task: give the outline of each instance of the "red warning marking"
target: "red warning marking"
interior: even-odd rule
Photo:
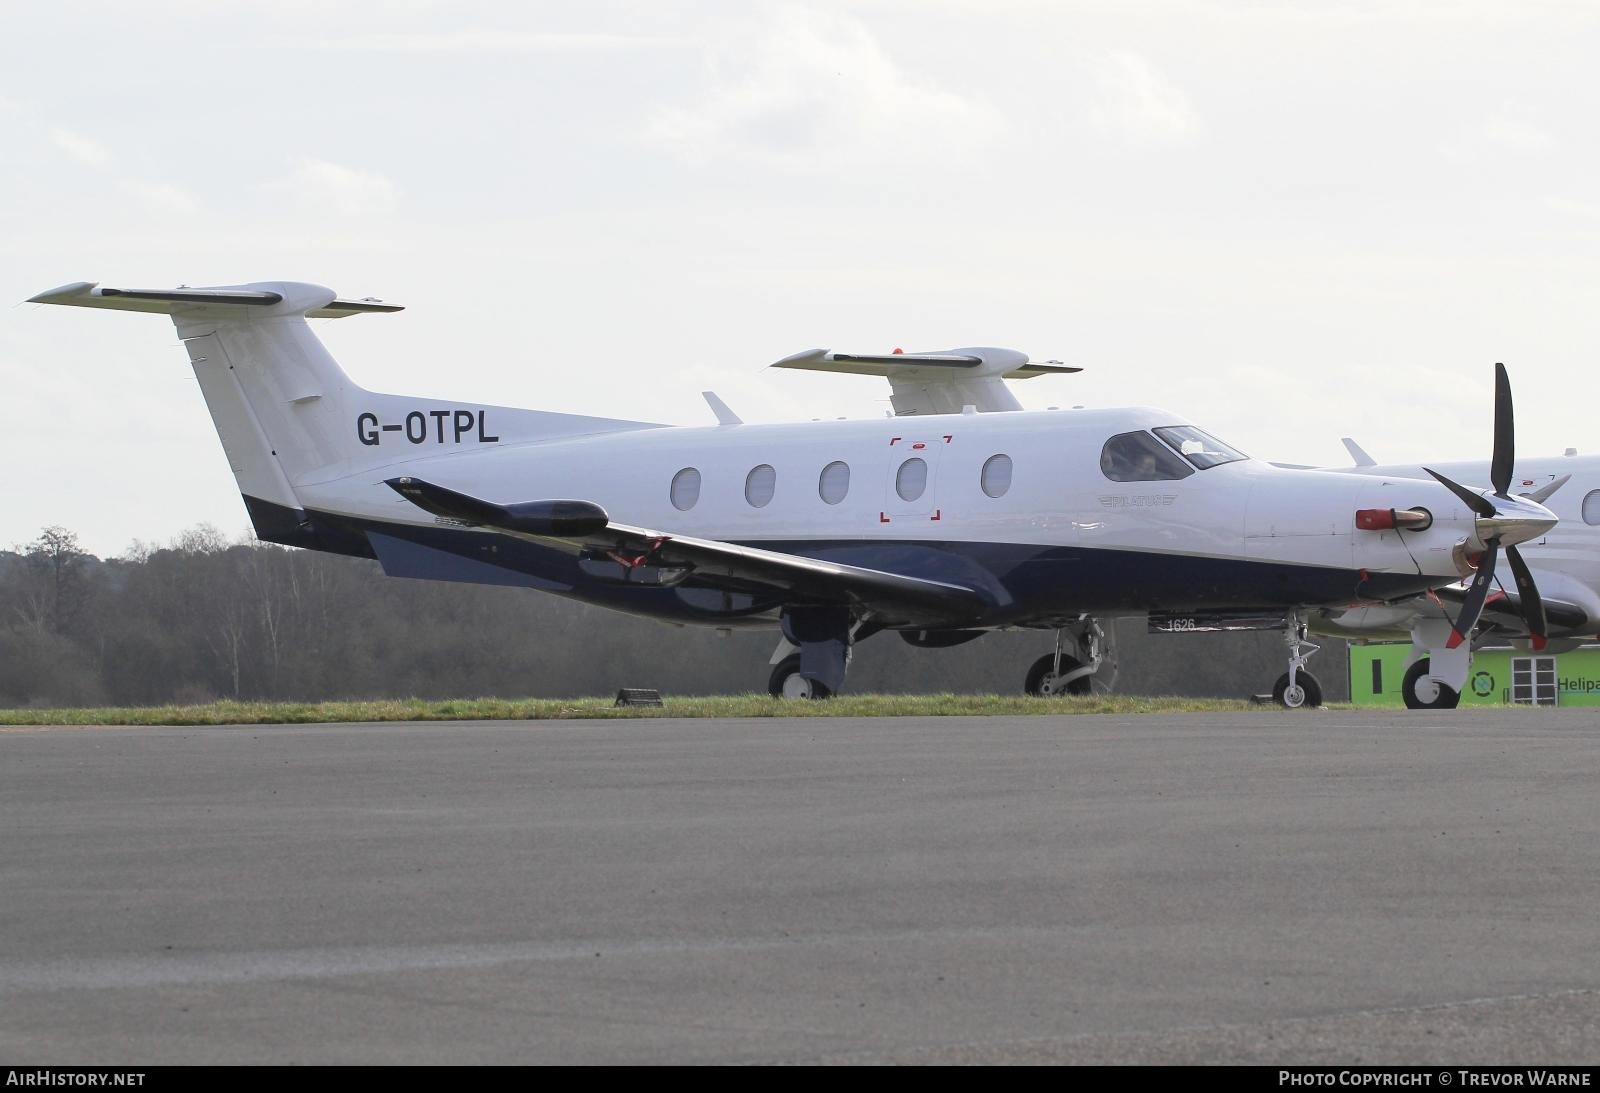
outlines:
[[[926,447],[925,443],[918,442],[911,445],[912,450],[922,450]]]
[[[931,521],[937,521],[941,520],[941,516],[942,510],[936,509],[934,514],[930,518]]]
[[[953,436],[948,434],[943,436],[943,440],[948,444],[953,440]]]
[[[886,512],[880,511],[880,523],[887,523],[891,522],[890,518],[886,516]]]
[[[904,438],[896,436],[890,440],[890,446],[893,446],[897,443]]]

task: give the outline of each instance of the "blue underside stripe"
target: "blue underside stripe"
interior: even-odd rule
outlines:
[[[1029,625],[1085,611],[1105,615],[1234,608],[1273,611],[1293,606],[1391,599],[1423,591],[1432,582],[1416,575],[1376,574],[1366,578],[1350,570],[1257,561],[1071,547],[963,542],[762,541],[751,546],[968,586],[983,592],[997,607],[976,626]],[[447,527],[406,525],[354,519],[327,513],[299,513],[246,497],[259,536],[266,541],[378,558],[390,575],[533,588],[565,594],[633,613],[690,622],[715,622],[762,614],[780,602],[695,586],[693,579],[676,589],[647,588],[606,583],[581,572],[572,554],[507,536],[493,537],[493,561],[484,559],[485,534]]]

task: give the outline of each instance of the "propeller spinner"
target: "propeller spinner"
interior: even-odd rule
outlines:
[[[1558,522],[1554,514],[1533,499],[1512,497],[1509,493],[1515,455],[1513,407],[1509,381],[1503,363],[1496,363],[1494,436],[1490,475],[1493,493],[1489,495],[1474,491],[1428,468],[1423,469],[1451,491],[1476,515],[1475,534],[1485,548],[1446,645],[1453,650],[1470,637],[1489,595],[1499,551],[1504,548],[1520,597],[1522,614],[1535,650],[1545,648],[1548,627],[1541,597],[1517,545],[1541,535]]]

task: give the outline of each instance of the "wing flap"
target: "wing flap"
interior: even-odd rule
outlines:
[[[601,553],[625,567],[689,567],[697,584],[745,591],[755,588],[797,597],[804,602],[854,604],[915,618],[964,619],[978,616],[989,605],[986,597],[971,587],[717,540],[681,535],[611,522],[602,507],[586,501],[536,501],[503,506],[414,478],[395,478],[385,484],[423,510],[467,525]]]

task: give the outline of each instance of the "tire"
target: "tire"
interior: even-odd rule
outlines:
[[[1313,675],[1306,671],[1302,670],[1296,673],[1296,687],[1292,692],[1289,687],[1289,676],[1287,672],[1280,676],[1273,688],[1273,701],[1279,706],[1288,709],[1304,709],[1321,707],[1322,701],[1322,693],[1320,684]]]
[[[1092,689],[1092,676],[1086,675],[1073,680],[1067,684],[1064,692],[1058,688],[1054,654],[1047,654],[1034,663],[1027,674],[1025,681],[1025,694],[1037,697],[1057,697],[1063,693],[1082,696],[1090,694]],[[1063,655],[1060,660],[1062,676],[1066,675],[1082,666],[1081,662],[1071,656]]]
[[[1402,696],[1407,709],[1453,709],[1458,707],[1460,700],[1459,692],[1444,684],[1426,679],[1431,665],[1429,658],[1421,658],[1407,670],[1402,683]]]
[[[796,700],[810,700],[831,698],[834,694],[823,684],[800,675],[800,654],[792,654],[779,662],[769,677],[769,693],[773,698]]]

